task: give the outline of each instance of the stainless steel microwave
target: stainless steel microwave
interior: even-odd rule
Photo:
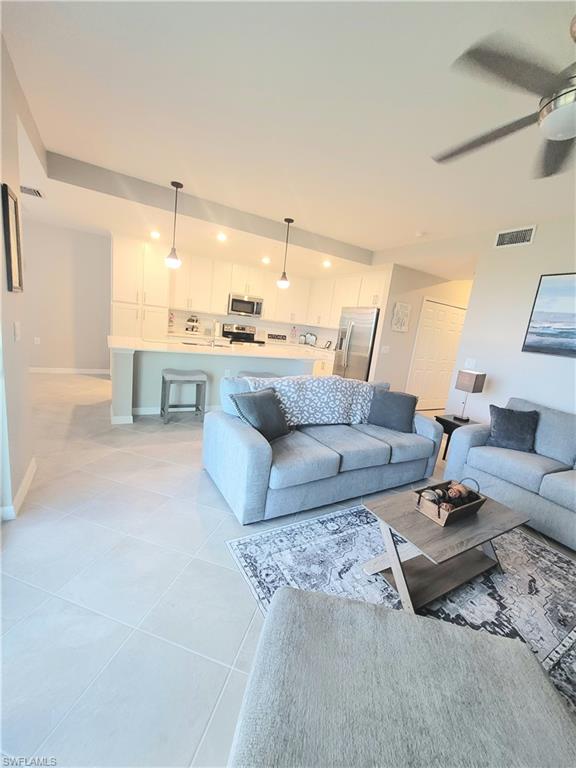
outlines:
[[[228,313],[230,315],[236,315],[254,317],[261,317],[262,315],[263,299],[235,294],[229,294]]]

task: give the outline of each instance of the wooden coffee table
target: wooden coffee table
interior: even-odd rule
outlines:
[[[491,540],[529,521],[529,516],[515,511],[489,498],[478,512],[444,527],[437,525],[416,509],[417,496],[413,490],[399,494],[383,495],[372,500],[365,505],[379,520],[386,550],[384,554],[372,559],[364,565],[364,571],[370,575],[381,572],[389,583],[399,594],[403,608],[413,613],[417,609],[484,572],[496,566],[500,566]],[[396,544],[393,539],[391,529],[413,544],[422,554],[410,554],[401,562]]]

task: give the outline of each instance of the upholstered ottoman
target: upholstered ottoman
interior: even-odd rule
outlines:
[[[576,766],[576,725],[560,697],[529,650],[523,643],[373,605],[285,588],[276,593],[266,620],[240,715],[229,764],[237,768],[278,767],[335,768],[434,766],[440,767],[556,768]]]

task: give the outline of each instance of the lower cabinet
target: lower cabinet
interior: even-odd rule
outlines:
[[[144,340],[165,340],[168,328],[168,308],[162,308],[146,306],[142,308],[142,330],[141,335]]]
[[[136,337],[140,337],[141,331],[141,316],[142,310],[138,305],[115,302],[112,305],[112,328],[111,332],[113,336]]]

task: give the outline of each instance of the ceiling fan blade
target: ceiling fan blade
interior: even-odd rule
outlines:
[[[546,178],[561,172],[566,168],[576,143],[576,139],[570,139],[563,141],[546,141],[540,155],[536,177],[539,178]]]
[[[446,162],[473,151],[481,148],[486,145],[497,141],[507,136],[533,124],[537,123],[538,119],[538,113],[536,112],[531,114],[486,133],[478,136],[433,158],[438,163]]]
[[[455,65],[474,70],[498,79],[506,84],[519,88],[539,96],[543,96],[553,92],[558,85],[558,74],[550,69],[544,64],[537,61],[535,56],[523,54],[506,47],[504,43],[499,44],[486,42],[477,44],[464,53],[456,60]]]

